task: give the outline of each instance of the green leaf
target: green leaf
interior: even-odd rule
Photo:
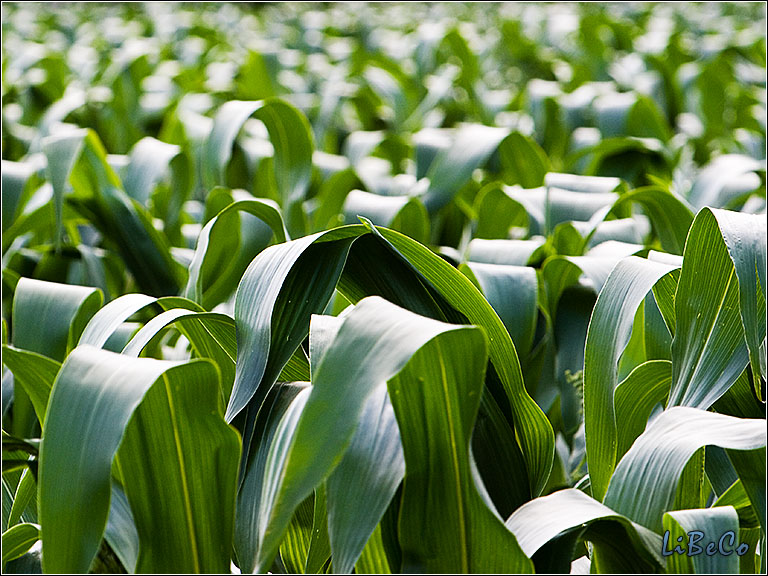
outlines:
[[[186,337],[195,353],[195,357],[211,359],[217,366],[220,374],[221,398],[225,404],[230,396],[234,375],[236,348],[235,326],[232,318],[223,314],[190,311],[180,308],[174,308],[158,315],[150,321],[132,337],[123,349],[122,354],[138,357],[158,333],[172,324]]]
[[[184,271],[181,265],[172,257],[169,243],[165,235],[154,228],[151,217],[143,207],[118,188],[107,187],[102,189],[99,195],[86,197],[74,196],[69,199],[69,203],[88,219],[111,244],[118,253],[138,285],[141,291],[158,296],[176,295],[184,279]]]
[[[604,138],[623,136],[654,138],[664,141],[668,140],[670,136],[670,128],[665,118],[652,99],[634,92],[623,92],[621,93],[608,93],[598,97],[593,103],[598,125]]]
[[[586,338],[584,366],[584,415],[587,456],[593,496],[600,501],[604,496],[616,462],[617,438],[614,395],[618,380],[618,361],[629,340],[636,310],[652,287],[664,276],[674,270],[673,266],[645,260],[635,257],[629,257],[619,262],[613,270],[601,290],[593,310]]]
[[[735,508],[739,518],[739,525],[743,528],[759,528],[760,525],[758,517],[740,479],[737,479],[726,491],[722,493],[712,505],[713,507],[726,506],[731,506]]]
[[[3,345],[3,362],[14,375],[14,386],[20,386],[30,399],[39,422],[43,423],[52,386],[57,374],[61,367],[60,363],[40,354]]]
[[[688,201],[697,208],[703,208],[707,206],[718,208],[725,207],[735,193],[754,190],[760,186],[760,178],[755,172],[766,169],[760,162],[748,156],[739,154],[724,154],[718,156],[700,170],[688,193]]]
[[[304,410],[298,415],[294,412],[284,416],[270,451],[269,465],[265,479],[268,499],[262,498],[261,516],[270,522],[263,528],[258,564],[261,568],[269,566],[294,510],[319,482],[323,480],[338,462],[341,455],[348,446],[367,401],[384,383],[401,370],[415,352],[428,341],[445,332],[464,331],[469,329],[444,324],[414,315],[379,298],[370,298],[359,303],[346,318],[331,346],[323,356],[317,371],[313,375],[313,385]],[[347,360],[350,350],[355,350],[360,359],[351,369]],[[342,397],[345,403],[337,402]]]
[[[87,345],[99,348],[103,347],[114,332],[136,312],[157,301],[156,298],[142,294],[126,294],[108,303],[93,315],[83,332],[77,345]]]
[[[316,196],[306,202],[313,223],[311,232],[316,232],[335,227],[343,223],[343,206],[349,192],[364,186],[353,169],[349,168],[335,173],[325,179],[320,186]]]
[[[478,124],[469,124],[457,130],[454,140],[451,146],[440,151],[430,165],[426,177],[430,180],[429,188],[420,199],[431,215],[450,202],[459,189],[469,180],[474,170],[483,166],[502,141],[509,133],[507,129],[485,126]]]
[[[304,574],[312,534],[314,502],[314,496],[310,495],[299,506],[293,516],[279,549],[280,560],[287,573],[294,574]]]
[[[659,404],[663,405],[669,393],[672,375],[672,362],[665,360],[650,360],[636,367],[615,389],[615,414],[617,425],[617,443],[616,460],[620,460],[635,440],[645,429],[646,424],[654,408]]]
[[[330,566],[331,554],[331,550],[329,534],[327,505],[326,490],[321,486],[315,490],[313,519],[309,549],[306,558],[305,573],[324,573],[326,566]]]
[[[20,522],[37,522],[37,483],[34,475],[31,469],[28,469],[23,472],[16,491],[8,520],[8,527],[12,526]]]
[[[60,284],[25,278],[20,278],[14,294],[13,313],[13,343],[15,347],[45,355],[55,360],[62,361],[70,350],[75,346],[89,319],[100,308],[102,301],[101,292],[96,288]]]
[[[195,377],[172,379],[168,370],[162,377],[163,386],[152,386],[133,416],[133,423],[126,430],[116,458],[116,462],[139,534],[140,549],[136,569],[140,572],[181,570],[191,572],[223,572],[229,568],[234,521],[236,483],[240,450],[239,435],[222,420],[220,397],[214,369],[203,370],[199,364],[195,369]]]
[[[528,212],[530,219],[536,223],[536,229],[548,234],[552,232],[557,225],[570,221],[583,222],[590,222],[593,228],[606,216],[619,197],[616,193],[610,192],[578,191],[563,189],[551,186],[541,187],[528,190],[515,186],[505,188],[506,193],[514,200],[523,205]]]
[[[14,294],[12,317],[13,342],[15,347],[43,355],[60,362],[74,346],[87,321],[101,305],[102,295],[99,289],[54,283],[26,278],[18,280]],[[33,385],[33,381],[27,381],[14,388],[14,408],[13,431],[19,436],[31,436],[36,425],[34,411],[44,408],[45,391],[39,390],[32,393],[36,396],[35,403],[31,402],[24,387],[26,383]],[[51,368],[50,363],[43,361],[47,368]]]
[[[546,154],[535,141],[517,132],[513,132],[502,141],[498,149],[501,164],[504,175],[505,184],[519,184],[524,188],[535,188],[544,184],[544,179],[550,169],[550,164]]]
[[[124,192],[119,178],[108,164],[106,151],[95,133],[90,130],[76,130],[60,136],[51,137],[44,142],[44,148],[49,159],[49,178],[53,185],[56,202],[62,202],[70,184],[74,194],[67,194],[68,203],[89,219],[104,237],[110,239],[143,291],[159,295],[177,294],[183,271],[170,255],[170,246],[165,236],[154,228],[150,215],[144,207]],[[57,221],[61,220],[60,212],[57,208]]]
[[[264,402],[255,422],[250,451],[243,451],[248,453],[248,460],[243,463],[244,473],[237,493],[234,547],[238,565],[242,572],[251,572],[255,569],[259,538],[262,531],[259,504],[262,496],[264,475],[269,449],[273,442],[277,428],[283,416],[297,399],[299,394],[308,385],[297,383],[279,383],[271,389]],[[304,398],[298,402],[305,403]]]
[[[124,491],[113,479],[112,484],[109,514],[104,534],[104,538],[120,561],[127,572],[131,573],[135,572],[139,553],[139,537],[129,503]]]
[[[456,323],[468,323],[467,317],[472,317],[475,324],[481,324],[499,339],[504,339],[513,347],[508,334],[488,303],[466,277],[428,250],[406,258],[401,251],[379,237],[367,235],[357,239],[350,250],[338,289],[353,303],[369,295],[379,295],[400,306],[425,316],[442,321],[449,319]],[[486,389],[482,397],[479,425],[487,436],[494,439],[494,443],[482,442],[473,443],[478,459],[478,465],[495,504],[509,512],[529,498],[533,487],[532,475],[520,476],[517,472],[525,461],[513,425],[514,421],[504,383],[495,370],[489,370]],[[533,448],[541,451],[537,456],[546,458],[547,427],[537,418],[545,418],[538,409],[529,413],[529,431],[538,428],[540,445]],[[524,395],[511,397],[516,410],[526,411],[526,403],[533,403],[522,385],[522,374],[518,371],[517,381],[509,386],[519,385]],[[373,228],[378,233],[391,233],[394,240],[407,238],[395,232]],[[507,348],[507,356],[497,355],[493,362],[508,362],[511,354]],[[511,377],[514,366],[507,366],[508,372],[502,377]],[[429,268],[438,265],[441,273],[435,274]],[[458,294],[450,295],[449,290],[457,290]],[[428,279],[423,276],[422,272],[429,273]]]
[[[427,248],[403,235],[387,229],[372,228],[409,262],[419,275],[426,279],[443,298],[470,323],[482,327],[489,339],[489,353],[491,362],[507,397],[512,414],[516,437],[525,459],[531,493],[537,495],[541,492],[548,478],[554,456],[554,434],[546,417],[526,391],[517,355],[512,341],[498,316],[479,292],[465,276]]]
[[[467,260],[473,262],[525,266],[534,258],[538,249],[544,246],[545,239],[541,236],[526,240],[488,239],[475,238],[469,242]]]
[[[256,411],[285,364],[308,333],[311,314],[323,310],[333,292],[351,242],[364,229],[358,225],[308,236],[268,248],[259,254],[248,267],[238,287],[235,304],[235,319],[237,327],[238,354],[235,382],[225,418],[230,421],[245,408],[258,392],[253,408]],[[300,302],[301,306],[290,306],[291,302]]]
[[[628,113],[626,121],[626,134],[639,137],[656,138],[666,143],[670,138],[672,131],[666,119],[657,105],[654,100],[644,95],[640,95],[635,103],[631,108]]]
[[[96,313],[86,327],[78,344],[99,347],[104,347],[116,331],[132,316],[154,305],[162,310],[168,311],[176,309],[185,310],[197,313],[207,313],[200,305],[190,300],[180,297],[170,297],[156,298],[142,294],[126,294],[105,305]],[[223,336],[219,337],[219,332],[213,332],[216,336],[219,343],[226,349],[230,356],[233,356],[236,350],[234,343],[230,343],[228,338]]]
[[[143,328],[129,335],[126,342],[117,348],[132,355],[138,355],[160,331],[172,324],[187,338],[195,356],[212,360],[219,367],[222,399],[226,402],[229,397],[234,379],[234,366],[237,349],[234,323],[231,317],[216,313],[208,313],[193,301],[178,297],[167,297],[158,299],[140,294],[128,294],[110,302],[95,314],[84,331],[79,344],[104,347],[112,335],[134,314],[154,304],[165,311],[151,319]]]
[[[579,283],[566,288],[558,298],[556,311],[550,312],[553,322],[552,331],[554,348],[553,377],[559,387],[560,397],[560,411],[562,415],[564,432],[568,434],[576,433],[583,421],[583,382],[584,344],[591,313],[597,296],[592,289]],[[577,277],[580,270],[573,264]]]
[[[761,528],[764,533],[768,524],[766,518],[766,488],[765,481],[766,459],[766,448],[747,452],[736,450],[727,451],[728,458],[731,462],[758,517]]]
[[[193,168],[187,153],[179,146],[166,143],[148,136],[138,141],[131,149],[128,162],[123,175],[123,182],[126,193],[143,206],[152,209],[152,213],[163,221],[163,230],[174,243],[180,235],[183,204],[188,199],[193,183]]]
[[[137,142],[132,148],[129,157],[129,162],[125,170],[123,182],[126,193],[142,205],[147,206],[155,187],[162,178],[167,177],[172,160],[181,153],[181,147],[163,142],[151,137],[145,137]]]
[[[604,504],[625,515],[634,521],[656,531],[661,531],[663,514],[671,508],[674,501],[678,480],[688,460],[701,447],[711,445],[738,451],[754,450],[764,447],[766,443],[765,422],[759,419],[741,419],[686,407],[673,407],[662,412],[636,441],[616,467],[605,495]]]
[[[661,283],[658,283],[653,293],[647,295],[644,302],[644,327],[643,327],[645,351],[648,360],[671,360],[671,343],[672,337],[669,329],[666,324],[656,299],[656,291],[661,289]],[[669,292],[669,297],[674,298],[674,288],[676,288],[676,279],[671,279],[675,285]]]
[[[739,292],[740,312],[751,363],[753,376],[758,397],[762,397],[757,385],[759,377],[766,378],[766,354],[765,350],[766,328],[765,320],[766,312],[766,226],[765,219],[758,215],[748,215],[735,212],[712,209],[710,213],[714,215],[731,259],[734,264],[736,275],[739,281]]]
[[[256,350],[255,354],[239,355],[235,386],[228,409],[228,418],[232,418],[249,404],[247,421],[252,421],[264,397],[287,360],[307,333],[309,314],[323,308],[335,283],[333,267],[339,272],[350,241],[364,230],[359,227],[349,227],[304,238],[269,248],[256,258],[245,275],[238,292],[235,314],[238,325],[238,350]],[[526,392],[518,363],[510,364],[510,358],[516,358],[512,341],[503,325],[487,302],[463,275],[427,249],[397,233],[383,229],[379,233],[387,236],[384,253],[402,254],[409,263],[397,279],[370,277],[371,268],[350,258],[346,274],[355,279],[360,294],[350,297],[357,300],[374,290],[379,291],[387,284],[387,291],[419,310],[434,310],[424,304],[432,297],[418,278],[421,273],[447,301],[472,322],[482,325],[492,334],[491,357],[513,411],[519,442],[524,451],[529,472],[528,481],[532,490],[540,491],[546,481],[552,461],[553,434],[546,418]],[[302,302],[302,307],[285,307],[289,300]],[[323,283],[314,288],[306,282],[308,278]],[[248,440],[252,427],[250,423],[243,434]],[[312,269],[325,270],[320,278]],[[415,279],[417,283],[412,289],[407,288]],[[280,330],[279,334],[272,333],[272,326]],[[370,251],[360,252],[356,254],[369,256]],[[246,452],[251,441],[246,440]]]
[[[429,237],[429,219],[425,208],[418,199],[407,196],[384,196],[358,190],[353,190],[347,195],[344,205],[345,223],[350,224],[357,223],[360,216],[370,219],[375,224],[395,229],[421,242],[426,242]]]
[[[63,227],[63,204],[68,178],[83,148],[88,132],[83,129],[57,136],[49,136],[43,140],[42,147],[47,159],[47,180],[51,183],[53,191],[55,222],[55,233],[54,238],[57,247],[61,247]]]
[[[54,222],[55,218],[54,207],[51,202],[46,201],[42,206],[36,207],[28,212],[20,215],[9,227],[7,231],[3,231],[2,236],[2,248],[4,253],[9,251],[14,244],[19,245],[24,241],[22,237],[27,234],[30,233],[44,237],[50,237],[53,231],[55,234]],[[67,216],[71,216],[73,212],[72,207],[65,206],[64,211]]]
[[[9,453],[23,454],[28,456],[37,457],[39,450],[40,439],[26,439],[15,437],[3,431],[2,436],[2,442],[3,450]]]
[[[226,185],[224,179],[225,169],[231,156],[233,144],[238,133],[247,119],[252,116],[263,122],[266,126],[274,149],[274,173],[287,227],[292,235],[297,236],[304,232],[305,225],[301,205],[311,178],[312,154],[314,146],[310,126],[305,116],[287,102],[277,99],[261,101],[229,101],[222,105],[214,119],[213,128],[205,145],[203,166],[204,182],[208,188],[218,185]]]
[[[663,248],[667,251],[674,254],[682,254],[688,232],[693,221],[693,214],[687,203],[669,191],[659,187],[651,186],[636,189],[621,196],[614,205],[614,208],[618,208],[629,202],[640,204],[650,219]]]
[[[355,570],[357,574],[391,574],[391,571],[383,544],[381,532],[381,526],[377,525],[376,529],[369,539],[358,561],[355,565]]]
[[[29,523],[21,523],[10,528],[2,534],[2,548],[3,552],[2,557],[3,566],[9,561],[13,560],[20,557],[28,551],[40,538],[40,525]]]
[[[320,532],[329,545],[328,553],[333,552],[333,570],[338,573],[349,573],[369,541],[388,507],[404,475],[404,459],[400,442],[400,435],[386,390],[383,386],[365,402],[357,428],[343,457],[326,482],[324,491],[327,502],[327,520],[324,516]],[[310,357],[313,372],[317,371],[321,359],[333,341],[343,323],[340,318],[325,316],[313,316],[310,331]],[[360,502],[368,503],[364,508],[359,507]],[[325,550],[325,544],[320,549]],[[307,563],[309,571],[309,557]]]
[[[532,566],[498,516],[487,505],[475,483],[469,443],[480,402],[487,349],[482,331],[465,329],[442,334],[417,351],[404,369],[387,383],[401,433],[406,467],[399,525],[399,536],[403,557],[403,572],[532,572]],[[487,550],[498,550],[498,554],[488,554]],[[469,352],[461,356],[459,349]]]
[[[405,462],[395,415],[385,388],[381,388],[372,393],[363,406],[357,427],[340,461],[326,481],[328,516],[328,529],[333,557],[333,568],[335,573],[351,573],[368,540],[379,523],[403,478],[405,471]]]
[[[580,541],[591,542],[607,572],[639,571],[640,566],[650,573],[655,571],[665,563],[660,553],[662,540],[658,535],[593,499],[577,489],[565,489],[546,496],[537,498],[525,504],[513,513],[506,522],[506,527],[513,532],[526,555],[532,557],[538,571],[547,572],[569,571],[576,543]]]
[[[31,162],[14,162],[2,159],[2,203],[4,207],[2,213],[2,229],[4,234],[16,220],[21,213],[30,195],[35,167]]]
[[[95,556],[106,526],[110,495],[110,469],[117,452],[118,469],[132,509],[141,541],[153,543],[142,547],[136,570],[228,571],[234,511],[234,496],[239,452],[237,435],[218,416],[218,374],[212,364],[202,361],[183,363],[131,358],[81,345],[69,355],[54,385],[43,430],[39,477],[40,524],[43,528],[43,569],[54,572],[87,572]]]
[[[681,274],[675,298],[676,329],[672,345],[673,383],[668,405],[685,405],[706,409],[724,393],[738,377],[751,358],[756,390],[759,394],[760,363],[758,358],[761,339],[765,337],[765,223],[762,217],[705,209],[696,218],[687,241]],[[763,272],[762,287],[759,282],[761,268]]]
[[[512,339],[519,357],[525,360],[532,348],[538,315],[537,299],[538,293],[538,282],[535,269],[522,266],[509,266],[469,262],[466,266],[479,284],[485,297],[500,317]]]
[[[473,236],[470,246],[479,239],[507,239],[511,227],[515,226],[525,228],[532,234],[539,230],[530,230],[528,214],[522,205],[508,196],[498,182],[492,182],[480,190],[477,195],[473,207],[477,221]]]
[[[621,175],[622,179],[631,183],[645,183],[648,174],[669,178],[669,164],[668,153],[661,141],[654,138],[641,138],[630,136],[605,138],[590,146],[575,153],[569,160],[572,164],[581,159],[588,162],[585,167],[579,167],[578,171],[590,175],[612,176]]]
[[[298,348],[285,365],[280,374],[277,380],[289,382],[301,382],[310,380],[310,366],[303,348]]]
[[[286,242],[286,233],[279,211],[266,201],[254,200],[241,200],[229,205],[206,223],[198,237],[194,256],[189,268],[189,276],[185,292],[186,297],[199,303],[205,308],[209,310],[227,298],[235,291],[237,284],[253,258],[267,246],[273,238],[278,242]]]
[[[713,404],[712,408],[717,412],[737,417],[758,418],[765,416],[765,406],[757,399],[753,385],[749,377],[750,369],[748,366],[720,399]]]
[[[588,176],[578,174],[554,172],[548,172],[545,177],[545,186],[552,187],[571,191],[598,194],[604,194],[616,191],[621,184],[621,179],[614,177]]]

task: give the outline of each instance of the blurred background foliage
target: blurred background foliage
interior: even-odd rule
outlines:
[[[556,437],[554,464],[543,494],[565,487],[584,488],[586,471],[583,408],[584,342],[596,298],[616,263],[630,255],[659,258],[679,267],[694,216],[707,206],[763,216],[766,210],[766,13],[765,3],[2,3],[2,187],[3,341],[62,362],[97,308],[133,291],[161,298],[156,306],[234,315],[235,292],[249,263],[268,246],[365,219],[420,241],[459,270],[483,293],[513,340],[527,391],[546,415]],[[661,282],[636,310],[630,342],[619,351],[617,381],[626,382],[636,366],[672,357],[665,323],[674,289]],[[13,387],[14,374],[3,366],[3,426],[20,438],[35,438],[41,431],[30,400]],[[176,328],[163,329],[141,355],[185,360],[197,354]],[[413,273],[368,239],[358,243],[366,257],[386,261],[373,283]],[[102,345],[119,352],[158,311],[141,309]],[[18,315],[35,289],[68,311],[36,323],[37,312]],[[507,502],[508,486],[501,482],[490,489],[505,517],[521,502]],[[760,387],[756,369],[737,381],[747,398]],[[234,355],[217,350],[229,386],[235,376]],[[350,303],[337,289],[325,311],[336,315]],[[352,273],[368,274],[367,260],[351,260]],[[482,472],[491,479],[495,458],[486,454]],[[234,346],[234,319],[225,332]]]
[[[261,208],[244,207],[243,200],[266,199],[281,210],[291,238],[357,221],[360,215],[420,240],[460,269],[487,294],[515,338],[529,390],[569,440],[581,421],[578,373],[583,363],[582,341],[595,297],[616,259],[654,249],[680,254],[694,214],[705,205],[752,213],[765,213],[766,64],[765,5],[760,3],[669,4],[661,3],[381,3],[6,3],[2,4],[3,317],[10,328],[12,299],[19,277],[100,287],[106,302],[135,290],[156,296],[182,294],[206,308],[232,313],[234,290],[251,258],[282,237]],[[504,312],[504,296],[495,299],[487,264],[508,266],[528,280],[525,310]],[[525,330],[516,335],[517,313],[523,314]],[[269,112],[257,111],[259,99],[270,103]],[[337,314],[347,301],[337,298],[332,308]],[[287,141],[274,136],[282,129],[290,131]],[[635,365],[628,359],[622,377]]]

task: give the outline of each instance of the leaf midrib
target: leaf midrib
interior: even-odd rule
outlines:
[[[162,377],[165,388],[171,419],[177,458],[179,465],[182,486],[182,490],[184,505],[184,511],[188,529],[193,558],[192,558],[196,573],[201,573],[195,528],[193,518],[185,465],[182,454],[178,426],[169,380],[165,372]]]
[[[449,426],[448,427],[451,445],[452,465],[455,484],[458,514],[459,516],[458,523],[459,535],[461,546],[460,552],[461,558],[461,573],[469,573],[469,564],[467,556],[467,530],[463,499],[462,500],[461,478],[458,455],[458,450],[455,432],[453,414],[449,400],[449,392],[447,386],[447,376],[443,354],[442,350],[440,345],[436,343],[436,350],[441,372],[441,384],[443,392],[443,397]]]
[[[686,400],[690,387],[690,384],[699,372],[701,365],[701,359],[708,346],[715,328],[721,315],[723,310],[723,306],[729,292],[735,271],[735,267],[731,267],[730,273],[724,289],[719,303],[716,307],[717,311],[710,325],[708,333],[703,344],[699,349],[693,372],[687,379],[686,387],[677,395],[682,397],[674,401],[681,403]],[[671,406],[678,405],[672,403]],[[671,405],[668,404],[667,409]]]

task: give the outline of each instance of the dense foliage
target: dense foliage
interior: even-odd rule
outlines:
[[[277,4],[6,4],[2,5],[3,474],[2,559],[4,572],[483,572],[766,572],[766,20],[764,4]]]

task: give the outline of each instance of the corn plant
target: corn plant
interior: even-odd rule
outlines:
[[[183,5],[35,7],[4,2],[2,110],[3,380],[2,563],[8,573],[402,573],[757,573],[766,571],[766,426],[765,11],[763,5],[492,5],[487,11],[460,5]]]

